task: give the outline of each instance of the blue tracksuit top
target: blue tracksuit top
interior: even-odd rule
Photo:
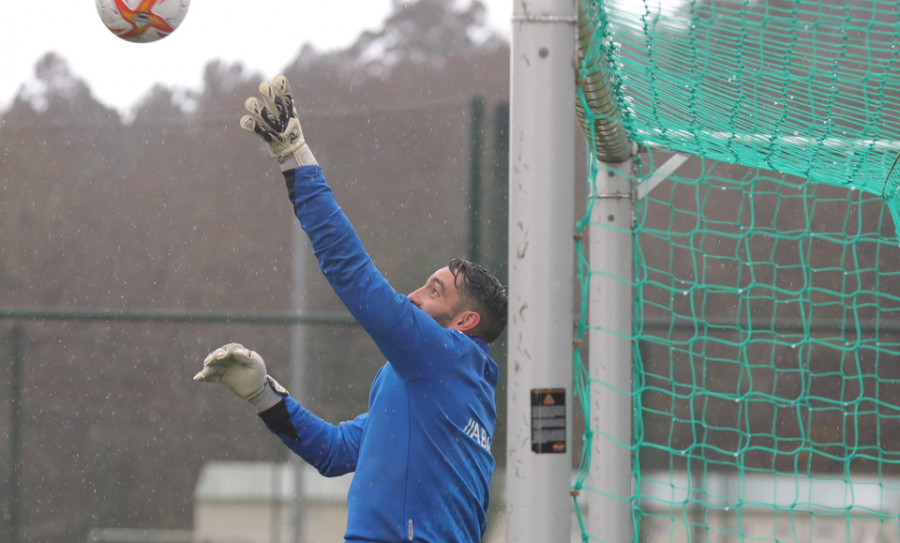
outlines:
[[[388,361],[378,372],[370,390],[368,412],[336,425],[321,420],[290,397],[259,416],[284,443],[322,473],[329,477],[355,471],[348,495],[348,517],[345,541],[395,543],[406,541],[437,543],[478,543],[485,532],[490,483],[495,465],[490,449],[496,418],[495,393],[499,372],[497,364],[488,356],[486,342],[443,327],[391,287],[375,266],[350,223],[337,204],[319,166],[304,166],[284,173],[297,218],[308,235],[321,270],[350,312],[370,335]]]

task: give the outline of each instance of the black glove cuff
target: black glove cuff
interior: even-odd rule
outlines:
[[[285,170],[282,172],[288,192],[291,204],[294,204],[295,200],[294,185],[295,187],[295,169],[291,169],[289,170]]]

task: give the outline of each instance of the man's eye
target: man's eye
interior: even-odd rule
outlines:
[[[433,289],[432,288],[431,293],[433,296],[438,296],[439,293],[437,289]]]

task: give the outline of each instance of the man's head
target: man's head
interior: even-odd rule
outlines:
[[[456,329],[469,335],[478,337],[490,343],[497,339],[505,329],[507,320],[507,306],[508,302],[507,289],[491,274],[484,267],[463,259],[451,259],[448,266],[440,269],[430,276],[424,285],[408,296],[412,303],[427,313],[444,327]]]

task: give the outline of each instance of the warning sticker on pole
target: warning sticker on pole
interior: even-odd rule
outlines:
[[[531,389],[532,451],[539,454],[548,453],[566,453],[566,430],[567,426],[565,401],[566,397],[565,388],[557,389]]]

